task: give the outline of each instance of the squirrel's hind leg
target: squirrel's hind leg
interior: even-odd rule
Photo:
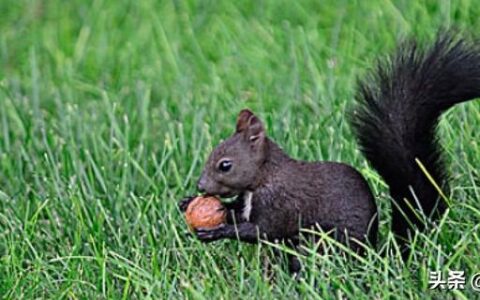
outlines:
[[[292,254],[288,254],[288,263],[289,271],[295,279],[299,279],[300,278],[302,266],[300,261],[297,256]]]

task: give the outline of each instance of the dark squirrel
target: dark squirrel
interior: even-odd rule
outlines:
[[[444,191],[448,191],[446,174],[435,132],[441,114],[454,105],[480,96],[480,49],[478,44],[466,41],[451,34],[440,34],[429,48],[419,47],[414,41],[400,46],[396,54],[379,63],[374,72],[360,81],[356,95],[357,105],[352,112],[350,120],[362,152],[388,185],[393,202],[391,226],[404,255],[408,255],[408,242],[413,229],[422,230],[425,226],[422,214],[434,222],[446,209],[445,201],[420,166],[424,167],[437,185]],[[293,247],[298,246],[300,229],[318,226],[325,231],[335,230],[335,239],[347,244],[354,250],[362,250],[360,243],[376,244],[378,222],[377,209],[373,195],[366,181],[361,174],[349,165],[333,162],[306,162],[290,158],[277,144],[267,137],[261,120],[250,111],[245,109],[240,112],[234,134],[215,148],[209,157],[198,183],[198,188],[201,192],[222,197],[237,196],[236,200],[225,205],[229,211],[227,223],[213,229],[199,229],[196,233],[199,239],[206,242],[222,239],[237,239],[255,244],[259,239],[287,241]],[[301,267],[293,255],[290,261],[290,270],[296,272]],[[179,204],[184,209],[188,204],[189,198]]]

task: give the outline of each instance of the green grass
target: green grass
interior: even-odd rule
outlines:
[[[269,135],[294,157],[302,159],[343,161],[355,166],[367,177],[381,208],[380,249],[393,249],[389,227],[389,195],[384,183],[360,154],[345,117],[352,104],[356,80],[372,66],[376,57],[392,51],[400,37],[415,36],[428,41],[440,27],[455,27],[472,34],[480,30],[480,7],[475,0],[451,1],[192,1],[60,1],[3,0],[0,5],[0,295],[10,299],[31,298],[188,298],[201,299],[326,298],[378,299],[385,298],[480,298],[468,285],[464,291],[448,292],[428,290],[428,270],[465,270],[468,276],[480,271],[480,203],[480,146],[480,101],[458,106],[442,119],[440,131],[451,176],[453,206],[440,225],[419,236],[412,260],[405,267],[394,253],[382,257],[372,250],[365,259],[348,261],[338,254],[317,255],[314,251],[302,258],[306,269],[300,282],[293,281],[277,263],[273,282],[266,280],[261,267],[268,257],[268,245],[252,246],[229,240],[206,245],[188,237],[185,222],[175,203],[185,195],[195,194],[195,183],[209,150],[233,131],[236,113],[249,106],[265,120]]]

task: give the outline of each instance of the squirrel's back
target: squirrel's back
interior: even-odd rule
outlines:
[[[413,41],[400,47],[396,54],[380,63],[374,71],[360,82],[357,94],[358,105],[352,113],[352,124],[362,151],[372,165],[380,174],[389,186],[391,195],[395,202],[392,206],[393,213],[392,228],[402,244],[407,240],[412,223],[421,229],[425,226],[417,210],[421,210],[427,218],[437,218],[446,208],[446,204],[439,191],[421,168],[422,165],[440,189],[448,191],[447,178],[436,136],[436,129],[440,115],[455,104],[480,97],[480,48],[477,43],[464,41],[453,34],[439,34],[433,46],[423,48]]]

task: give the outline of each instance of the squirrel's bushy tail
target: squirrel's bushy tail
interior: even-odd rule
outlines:
[[[411,208],[420,209],[428,218],[436,219],[446,208],[446,204],[439,194],[437,190],[418,165],[416,159],[420,161],[434,180],[444,191],[448,190],[447,179],[436,136],[436,127],[441,114],[454,105],[480,96],[480,48],[477,44],[465,41],[454,34],[444,33],[439,35],[432,46],[425,48],[419,47],[414,41],[400,47],[397,53],[379,64],[374,72],[360,82],[356,97],[358,104],[352,114],[352,124],[363,153],[389,186],[391,195],[395,202],[392,206],[392,229],[401,245],[405,245],[412,224],[422,229],[424,225],[418,213],[413,212]]]

